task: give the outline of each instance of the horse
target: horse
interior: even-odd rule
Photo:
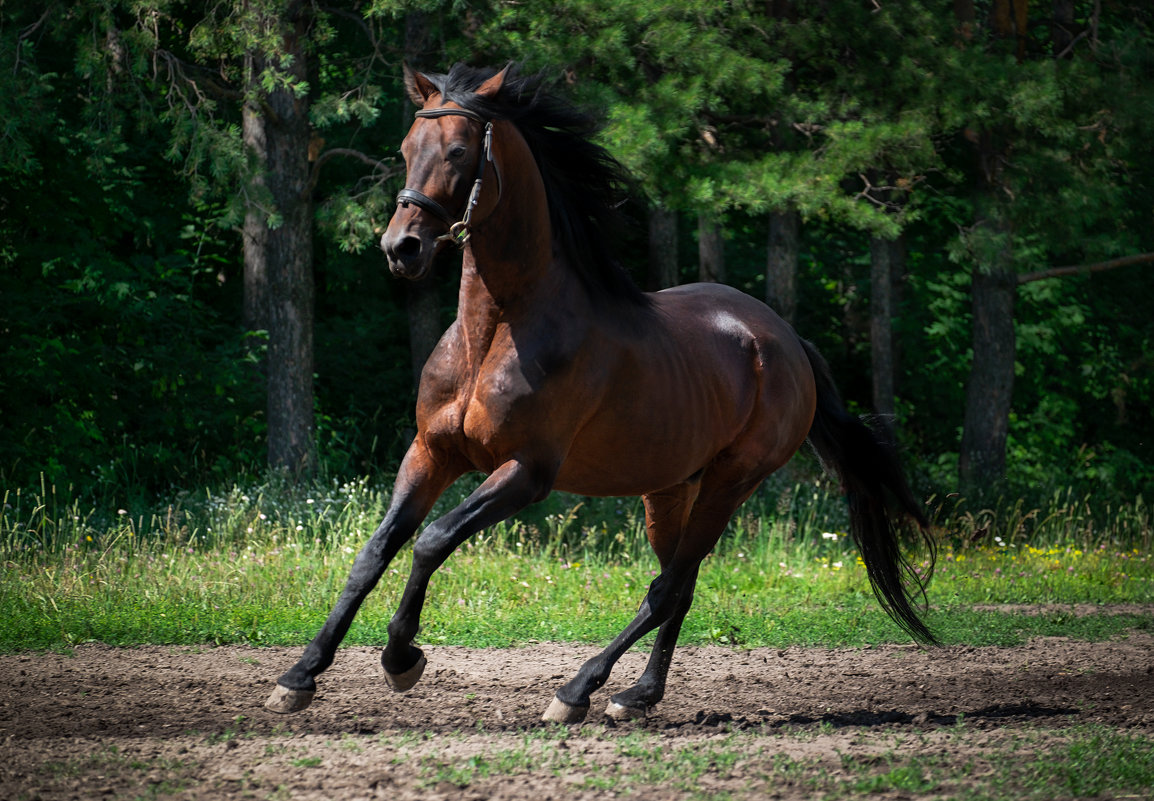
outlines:
[[[457,316],[427,361],[419,382],[415,437],[403,458],[385,518],[355,559],[347,583],[319,632],[295,665],[281,676],[265,706],[278,714],[303,710],[315,697],[315,678],[329,666],[360,605],[451,483],[470,471],[487,475],[461,504],[425,527],[412,546],[412,567],[380,658],[386,684],[398,693],[412,688],[424,671],[427,656],[413,643],[430,577],[467,538],[559,490],[587,496],[641,496],[646,534],[660,567],[631,623],[556,692],[542,719],[563,723],[581,722],[617,660],[646,633],[658,629],[649,662],[635,685],[612,696],[605,712],[615,720],[644,716],[661,701],[682,622],[691,608],[698,571],[740,505],[807,441],[847,492],[852,534],[877,599],[890,616],[917,641],[936,642],[914,607],[926,588],[901,550],[899,523],[912,522],[930,545],[928,526],[887,439],[846,411],[822,355],[765,304],[734,288],[702,282],[645,294],[613,255],[612,228],[626,174],[594,136],[595,119],[510,64],[500,71],[456,65],[443,75],[405,71],[406,92],[419,110],[401,148],[408,173],[381,243],[392,275],[414,281],[427,276],[438,252],[455,244],[463,251]]]

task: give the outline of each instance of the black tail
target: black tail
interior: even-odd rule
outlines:
[[[914,609],[917,596],[925,602],[925,587],[932,573],[936,552],[935,543],[929,535],[929,524],[904,478],[893,444],[847,412],[835,386],[827,363],[813,345],[802,340],[815,376],[817,392],[817,409],[808,439],[827,470],[838,475],[849,502],[850,532],[865,564],[874,593],[881,605],[896,623],[917,640],[936,645],[936,639]],[[917,524],[928,550],[929,567],[924,578],[918,575],[902,554],[897,530],[888,508],[891,504]]]

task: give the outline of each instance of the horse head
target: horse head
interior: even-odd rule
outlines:
[[[491,122],[475,112],[444,99],[441,88],[428,76],[405,69],[405,78],[408,95],[418,107],[417,118],[402,143],[402,152],[406,165],[406,186],[397,196],[398,206],[381,241],[391,272],[398,277],[419,280],[429,273],[434,257],[444,243],[451,241],[463,247],[468,240],[471,215],[480,198],[483,177],[491,160]],[[508,69],[483,82],[475,93],[485,99],[494,99],[503,85]]]

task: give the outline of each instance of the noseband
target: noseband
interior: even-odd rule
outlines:
[[[470,234],[469,229],[473,210],[479,199],[486,162],[493,162],[492,147],[492,137],[493,123],[485,119],[475,112],[461,108],[437,108],[416,110],[416,117],[433,118],[448,116],[459,116],[474,120],[485,124],[482,154],[477,166],[476,177],[461,219],[457,221],[442,205],[432,198],[415,189],[405,188],[398,193],[396,201],[400,206],[406,208],[412,204],[432,214],[449,226],[449,233],[437,238],[437,241],[451,241],[463,248],[468,241]],[[498,173],[498,193],[500,186],[500,177]]]

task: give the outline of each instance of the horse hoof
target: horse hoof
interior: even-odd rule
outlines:
[[[610,699],[604,714],[615,721],[625,721],[638,719],[646,717],[648,711],[647,707],[638,707],[626,706]]]
[[[312,703],[316,691],[306,690],[292,690],[278,684],[264,705],[267,710],[280,714],[288,714],[300,711],[308,707]]]
[[[580,707],[567,704],[555,696],[543,715],[542,720],[546,722],[553,722],[565,724],[581,723],[588,713],[588,706]]]
[[[385,682],[394,692],[404,692],[412,688],[422,677],[427,661],[422,651],[417,662],[412,667],[405,671],[397,674],[389,672],[387,669],[383,670]]]

